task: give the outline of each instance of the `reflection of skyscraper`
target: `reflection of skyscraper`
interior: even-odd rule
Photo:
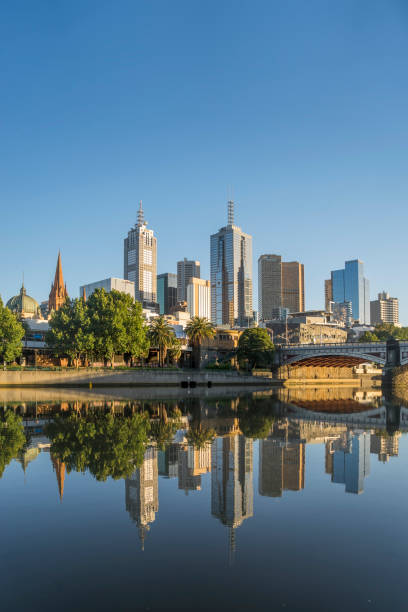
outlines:
[[[178,487],[188,492],[190,490],[201,490],[201,475],[211,471],[211,445],[208,444],[199,449],[191,445],[185,446],[179,452],[178,474],[179,480]]]
[[[399,438],[401,434],[400,432],[396,432],[392,434],[386,435],[384,431],[384,435],[372,434],[370,444],[370,453],[378,455],[378,460],[384,462],[388,462],[390,456],[398,456],[399,450]]]
[[[346,492],[358,494],[363,492],[364,488],[364,478],[369,474],[370,464],[370,434],[366,432],[356,433],[349,432],[332,442],[330,442],[326,448],[326,452],[332,452],[333,456],[333,463],[332,482],[344,484]]]
[[[149,530],[149,524],[155,520],[155,515],[158,510],[159,505],[158,500],[158,470],[157,451],[156,447],[149,447],[144,454],[144,460],[142,466],[136,469],[129,479],[128,477],[125,482],[126,492],[126,509],[129,513],[131,518],[139,528],[140,537],[143,550],[144,546],[145,533]]]
[[[271,438],[259,441],[260,448],[259,471],[259,491],[260,495],[272,497],[278,497],[282,496],[282,491],[287,490],[298,491],[304,488],[305,452],[305,444],[302,440],[287,441]]]
[[[253,516],[253,441],[241,435],[236,435],[216,438],[212,444],[211,454],[212,458],[211,499],[211,508],[212,514],[220,519],[222,523],[230,527],[230,557],[234,552],[234,529],[240,525],[247,518]]]

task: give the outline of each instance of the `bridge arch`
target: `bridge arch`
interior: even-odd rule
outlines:
[[[323,367],[328,365],[350,367],[360,365],[364,363],[374,363],[378,365],[384,366],[386,362],[385,358],[381,356],[365,353],[357,352],[330,351],[321,350],[317,351],[310,351],[310,353],[305,351],[292,355],[288,354],[280,365],[288,365],[317,366]]]

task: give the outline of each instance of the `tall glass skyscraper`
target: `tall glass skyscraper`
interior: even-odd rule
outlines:
[[[370,325],[370,306],[369,281],[364,276],[364,268],[363,263],[359,260],[351,260],[345,262],[345,268],[331,272],[332,295],[332,300],[337,303],[341,303],[350,302],[352,306],[352,316],[353,320],[366,325]]]
[[[244,232],[234,224],[234,202],[228,201],[228,224],[211,237],[211,319],[214,325],[232,325],[249,326],[253,316],[252,277],[252,237]]]

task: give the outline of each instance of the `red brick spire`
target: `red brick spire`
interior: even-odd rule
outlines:
[[[51,287],[51,291],[49,297],[49,312],[53,311],[53,310],[57,311],[64,303],[68,296],[66,285],[65,286],[63,277],[60,251],[58,254],[57,266],[56,269],[54,282]]]

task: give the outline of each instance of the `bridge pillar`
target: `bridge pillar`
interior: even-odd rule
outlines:
[[[386,344],[386,367],[397,367],[401,365],[401,355],[400,344],[398,340],[394,339],[389,339]]]

